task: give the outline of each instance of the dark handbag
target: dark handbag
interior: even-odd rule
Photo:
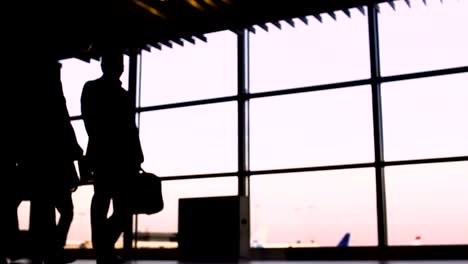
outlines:
[[[138,175],[134,177],[129,185],[129,197],[130,209],[133,214],[145,214],[149,215],[157,213],[161,211],[164,207],[164,203],[163,199],[161,181],[159,177],[152,173],[140,171]]]

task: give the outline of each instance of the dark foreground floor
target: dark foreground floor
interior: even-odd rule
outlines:
[[[468,260],[427,260],[405,261],[283,261],[279,260],[277,261],[242,261],[237,263],[242,264],[468,264]],[[193,263],[188,262],[184,262],[164,260],[134,260],[130,261],[127,261],[126,264],[191,264]],[[78,260],[72,263],[75,264],[96,264],[95,260]],[[194,263],[195,264],[204,264],[206,263],[200,262]],[[212,264],[217,264],[214,262],[206,262]],[[16,263],[22,263],[20,261]]]

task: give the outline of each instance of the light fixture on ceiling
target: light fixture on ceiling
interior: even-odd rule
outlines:
[[[164,19],[168,19],[167,18],[162,12],[158,10],[154,7],[140,0],[133,0],[133,4],[134,3],[140,7],[144,9],[154,15]],[[168,1],[166,0],[160,0],[163,1]]]

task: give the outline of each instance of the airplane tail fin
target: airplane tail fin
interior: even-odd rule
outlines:
[[[337,247],[347,247],[349,246],[350,238],[350,233],[346,233],[338,244]]]

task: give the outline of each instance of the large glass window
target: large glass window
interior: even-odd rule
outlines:
[[[468,244],[468,196],[465,189],[468,185],[468,162],[455,162],[453,163],[427,164],[389,167],[385,168],[385,174],[388,226],[389,245],[431,245],[454,244]]]
[[[386,160],[398,160],[432,158],[468,155],[468,124],[466,120],[468,112],[468,73],[387,83],[382,84],[384,148]]]
[[[336,247],[346,233],[350,233],[350,246],[368,246],[377,244],[376,205],[375,198],[375,169],[363,169],[294,173],[251,177],[251,246],[256,247]]]
[[[172,48],[162,47],[162,50],[152,49],[151,52],[143,51],[142,56],[142,77],[141,84],[142,88],[141,95],[142,97],[141,106],[150,106],[154,105],[196,100],[235,95],[237,91],[237,38],[236,34],[230,31],[223,31],[206,35],[207,41],[206,43],[197,39],[194,45],[186,41],[184,47],[174,44]]]
[[[251,110],[250,136],[251,166],[252,170],[331,165],[350,163],[373,162],[374,157],[373,152],[372,101],[369,86],[356,87],[272,97],[253,99],[250,106]]]
[[[299,87],[369,78],[370,74],[369,46],[368,37],[367,16],[363,15],[356,9],[351,9],[351,19],[341,12],[336,12],[337,22],[327,14],[322,16],[323,22],[321,23],[312,16],[308,17],[309,25],[306,25],[298,19],[294,19],[295,29],[285,22],[281,22],[282,30],[278,29],[270,24],[268,33],[258,27],[256,33],[250,35],[250,92],[257,92],[268,91]]]
[[[386,3],[380,4],[379,26],[381,69],[383,75],[390,75],[463,66],[468,66],[468,54],[466,50],[468,43],[468,34],[464,34],[468,20],[468,1],[450,0],[441,1],[437,0],[429,0],[425,1],[410,1],[411,9],[406,5],[405,1],[394,1],[396,12]]]
[[[59,61],[62,65],[61,74],[61,78],[64,94],[67,102],[67,106],[70,116],[77,116],[81,115],[81,107],[80,103],[81,93],[85,83],[88,81],[97,79],[102,76],[102,73],[100,65],[100,61],[92,60],[88,63],[78,59],[72,58]],[[122,82],[122,86],[124,89],[128,89],[128,63],[129,59],[128,56],[124,55],[124,71],[120,79]]]
[[[303,247],[335,247],[348,233],[351,246],[377,246],[377,226],[375,168],[364,168],[250,176],[251,246],[270,248]],[[371,87],[363,86],[250,99],[250,161],[252,171],[374,162],[374,144]],[[370,78],[368,17],[351,8],[351,19],[342,12],[335,12],[336,19],[324,14],[320,23],[311,15],[307,26],[299,19],[294,19],[295,28],[282,20],[280,29],[269,23],[268,33],[256,26],[256,33],[250,33],[250,92],[255,93],[357,80]],[[463,156],[468,155],[468,123],[463,121],[468,110],[468,73],[382,83],[384,155],[386,161]],[[390,245],[425,245],[468,244],[468,198],[463,195],[468,183],[468,161],[400,166],[389,166],[385,168],[388,237]],[[163,177],[238,171],[237,101],[142,112],[139,117],[140,136],[145,158],[142,168]],[[411,1],[411,8],[403,1],[395,1],[396,12],[386,3],[379,4],[379,30],[381,69],[384,76],[463,66],[468,66],[468,37],[461,33],[463,25],[468,24],[468,1],[446,0],[442,5],[439,0],[427,0],[427,7],[420,1]],[[207,43],[195,38],[195,44],[185,41],[183,48],[175,43],[171,49],[163,45],[161,50],[142,51],[138,87],[139,106],[144,107],[237,95],[237,35],[230,30],[206,34]],[[163,181],[164,210],[156,215],[136,217],[138,248],[175,248],[178,242],[172,240],[177,234],[178,202],[180,198],[206,197],[236,195],[238,191],[238,177],[172,180]],[[80,97],[85,82],[101,77],[100,61],[83,62],[77,59],[62,60],[62,82],[70,116],[80,116]],[[79,186],[73,197],[75,212],[67,243],[68,248],[91,248],[90,209],[93,186]],[[72,123],[81,147],[86,150],[88,138],[82,119]],[[23,202],[19,209],[20,229],[29,229],[29,202]],[[128,88],[128,56],[124,56],[125,70],[121,79],[123,88]],[[122,237],[117,246],[122,247]]]
[[[162,176],[180,175],[237,171],[237,106],[235,102],[222,103],[141,113],[141,121],[140,136],[145,157],[143,167],[147,170]]]
[[[178,215],[178,203],[180,198],[208,197],[237,195],[237,177],[225,177],[223,178],[199,179],[195,179],[171,181],[163,181],[162,187],[164,200],[164,208],[161,212],[151,216],[141,215],[138,216],[138,237],[142,238],[137,242],[137,247],[142,248],[177,247],[177,241],[170,241],[173,236],[177,233]],[[152,236],[154,239],[147,239]]]

